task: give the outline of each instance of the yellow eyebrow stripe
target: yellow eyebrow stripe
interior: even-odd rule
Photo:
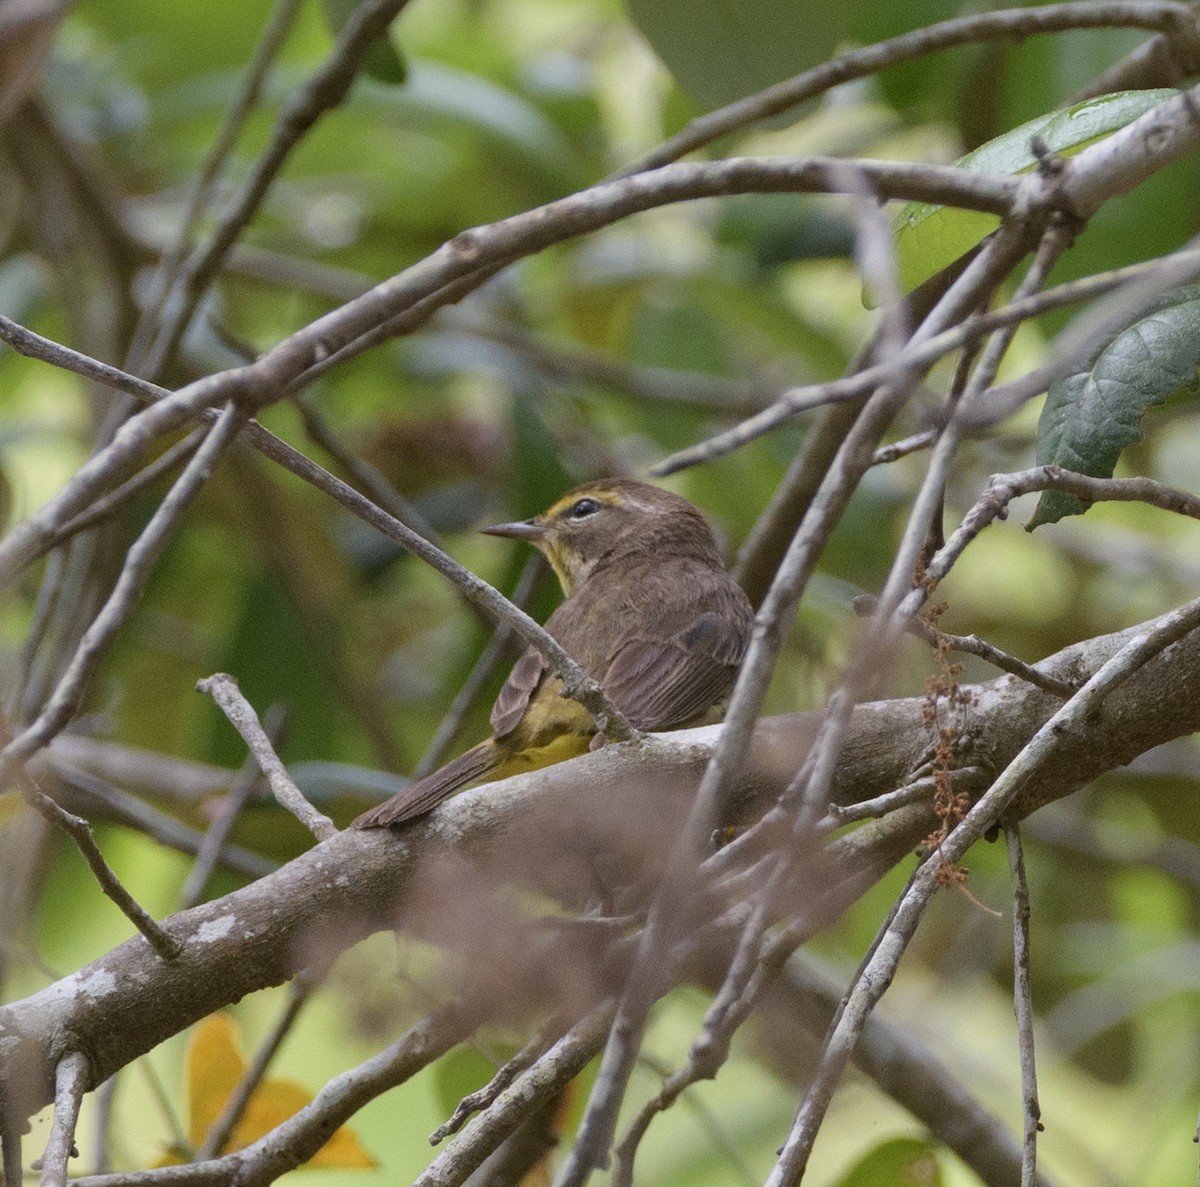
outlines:
[[[561,516],[572,506],[582,498],[592,498],[605,505],[614,506],[621,504],[621,497],[614,492],[606,491],[590,491],[585,489],[576,491],[560,499],[538,517],[539,522],[547,523]]]

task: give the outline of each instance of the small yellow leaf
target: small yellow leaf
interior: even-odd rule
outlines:
[[[226,1104],[245,1072],[246,1061],[238,1042],[236,1026],[229,1014],[217,1013],[199,1024],[188,1048],[186,1071],[188,1098],[188,1133],[193,1149],[198,1149],[224,1110]],[[264,1079],[254,1091],[222,1154],[254,1143],[312,1102],[313,1096],[306,1088],[290,1080]],[[348,1126],[341,1126],[304,1166],[313,1168],[340,1169],[372,1168],[378,1165]],[[172,1151],[159,1166],[178,1162],[178,1154]]]

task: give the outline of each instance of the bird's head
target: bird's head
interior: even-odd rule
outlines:
[[[487,534],[527,540],[547,555],[568,596],[598,568],[624,556],[685,556],[720,566],[721,562],[714,534],[701,512],[688,500],[652,485],[628,479],[610,478],[587,483],[569,492],[542,513],[529,520],[484,528]]]

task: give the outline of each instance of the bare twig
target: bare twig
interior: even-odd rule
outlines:
[[[318,841],[325,840],[339,832],[332,820],[312,806],[291,778],[277,755],[253,708],[241,693],[233,677],[223,673],[217,673],[198,682],[197,689],[212,698],[246,743],[267,780],[277,801],[314,835]]]
[[[24,799],[49,822],[63,829],[76,844],[104,892],[139,931],[158,955],[167,960],[174,960],[182,950],[180,942],[163,929],[128,892],[104,859],[92,835],[90,825],[85,819],[68,812],[38,788],[24,767],[17,767],[17,777]]]
[[[898,808],[927,799],[936,788],[937,781],[934,776],[924,776],[888,793],[849,805],[829,804],[827,820],[838,826],[859,820],[883,817]],[[985,784],[990,775],[980,767],[966,766],[951,771],[948,776],[952,787],[955,791],[976,789]]]
[[[260,767],[252,754],[243,763],[217,815],[206,832],[180,894],[180,907],[185,910],[200,901],[210,878],[225,849],[225,844],[259,777]],[[283,724],[285,714],[281,706],[271,705],[264,716],[263,731],[273,751]]]
[[[73,1051],[64,1055],[57,1064],[55,1078],[55,1100],[53,1122],[41,1166],[41,1187],[65,1187],[68,1175],[68,1163],[71,1156],[77,1154],[75,1147],[75,1129],[83,1096],[87,1088],[89,1069],[87,1057],[81,1052]]]
[[[1037,1136],[1041,1128],[1037,1086],[1030,979],[1029,929],[1030,925],[1030,900],[1019,828],[1015,821],[1006,820],[1003,825],[1013,890],[1014,982],[1014,1008],[1017,1022],[1023,1103],[1023,1147],[1021,1173],[1021,1187],[1033,1187],[1036,1180]]]
[[[936,441],[937,434],[936,430],[924,430],[918,433],[878,448],[873,457],[873,465],[889,464],[918,451],[928,448]]]
[[[197,429],[166,450],[156,459],[124,483],[93,503],[89,508],[64,524],[60,530],[53,546],[58,546],[79,532],[90,529],[111,516],[134,496],[181,463],[189,459],[206,436],[206,429]]]
[[[171,815],[116,787],[93,774],[57,757],[55,746],[46,751],[46,762],[71,793],[84,798],[83,810],[91,817],[99,815],[103,821],[113,820],[139,830],[162,844],[186,854],[198,855],[203,847],[205,835]],[[261,877],[277,868],[277,863],[239,846],[225,846],[219,856],[219,862],[226,868],[251,878]]]
[[[973,634],[965,636],[946,633],[929,627],[928,633],[917,618],[910,623],[910,629],[919,633],[936,648],[939,640],[948,645],[951,650],[974,655],[1030,684],[1066,699],[1076,691],[1078,687],[1070,682],[1045,673]]]
[[[269,1033],[259,1047],[195,1155],[193,1161],[202,1162],[213,1158],[221,1152],[244,1114],[253,1093],[263,1079],[272,1060],[316,987],[316,982],[301,974],[290,983],[284,1009]]]
[[[435,530],[418,509],[402,496],[377,468],[355,454],[340,441],[321,412],[307,400],[297,397],[292,401],[300,414],[309,437],[320,446],[369,497],[396,519],[440,548],[443,544]]]
[[[974,655],[1034,686],[1039,687],[1065,699],[1078,690],[1078,686],[1048,673],[1043,673],[1033,666],[973,634],[965,636],[948,633],[927,623],[917,616],[907,621],[906,630],[936,649],[940,645],[955,651]],[[877,599],[865,597],[855,600],[855,612],[867,615],[875,613],[878,605]]]
[[[1151,506],[1200,519],[1200,497],[1169,487],[1146,478],[1110,479],[1094,478],[1050,465],[992,477],[987,488],[929,564],[927,572],[933,580],[940,581],[979,533],[997,519],[1003,519],[1012,500],[1024,494],[1050,489],[1072,494],[1088,503],[1108,500],[1145,502]]]

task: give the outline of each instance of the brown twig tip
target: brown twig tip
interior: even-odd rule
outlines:
[[[267,780],[277,801],[290,812],[320,841],[330,838],[339,831],[331,819],[313,807],[293,781],[276,753],[253,708],[242,694],[234,677],[224,673],[218,673],[197,682],[197,690],[211,697],[246,743]]]

